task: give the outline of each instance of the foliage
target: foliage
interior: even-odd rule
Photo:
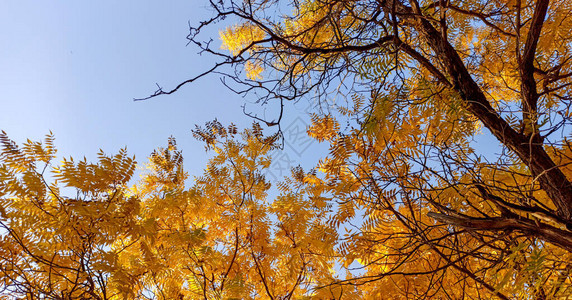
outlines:
[[[330,144],[330,155],[318,164],[318,173],[305,176],[303,181],[313,197],[322,197],[332,209],[327,221],[339,232],[352,228],[340,241],[336,249],[345,266],[360,264],[363,270],[333,284],[340,286],[359,286],[363,297],[509,299],[564,299],[570,297],[572,238],[572,181],[570,147],[572,56],[571,48],[572,34],[571,2],[563,0],[469,1],[368,0],[362,1],[323,0],[282,1],[262,0],[255,1],[223,0],[209,2],[215,15],[191,30],[190,41],[203,50],[224,59],[212,69],[219,74],[225,65],[233,68],[226,75],[236,92],[254,94],[262,102],[279,101],[281,119],[284,100],[298,100],[311,95],[323,106],[338,107],[338,113],[315,113],[309,135]],[[221,32],[223,51],[201,41],[201,30],[229,17],[236,24]],[[158,91],[153,96],[175,92],[180,86],[169,92]],[[341,131],[340,123],[349,125]]]
[[[115,156],[108,156],[100,151],[97,163],[89,163],[85,160],[75,161],[71,158],[65,159],[56,167],[50,165],[56,154],[53,135],[48,135],[43,143],[28,141],[20,148],[2,132],[0,139],[2,146],[0,166],[0,185],[1,229],[0,266],[2,295],[7,299],[8,295],[33,299],[47,297],[51,299],[106,299],[121,296],[132,284],[132,277],[137,275],[125,272],[118,260],[117,256],[125,246],[118,242],[138,234],[137,215],[140,203],[138,197],[128,192],[127,183],[135,170],[135,162],[123,149]]]
[[[286,299],[320,295],[328,297],[340,292],[332,288],[315,293],[314,288],[321,282],[328,283],[333,280],[334,245],[338,234],[325,221],[326,205],[317,205],[303,192],[299,182],[293,181],[280,185],[280,194],[273,200],[268,199],[270,184],[261,172],[270,165],[269,153],[275,146],[276,136],[264,137],[258,124],[239,134],[235,126],[224,127],[216,121],[194,131],[194,135],[216,153],[210,160],[203,175],[196,178],[190,188],[185,187],[187,176],[183,169],[183,159],[174,139],[169,139],[167,148],[159,148],[151,154],[146,172],[138,183],[129,189],[128,183],[134,171],[135,161],[122,150],[116,156],[106,156],[102,151],[96,164],[65,158],[58,167],[51,166],[56,152],[51,134],[41,143],[28,141],[20,148],[3,133],[0,170],[2,215],[1,225],[0,270],[2,277],[0,295],[36,299],[250,299],[258,298]]]
[[[266,125],[280,125],[285,101],[310,95],[339,111],[313,112],[309,135],[330,145],[330,152],[313,171],[294,170],[278,187],[280,195],[269,198],[270,184],[262,174],[270,164],[269,151],[281,134],[264,136],[258,124],[240,134],[234,126],[225,127],[215,121],[193,132],[214,153],[203,175],[186,189],[187,176],[174,140],[151,155],[147,174],[131,189],[126,188],[135,163],[122,150],[117,156],[100,155],[98,164],[68,159],[53,169],[50,164],[55,154],[51,135],[44,143],[26,142],[21,149],[2,134],[2,163],[0,167],[2,210],[1,269],[5,293],[28,297],[121,299],[125,298],[192,299],[196,298],[345,299],[569,299],[572,293],[572,156],[570,143],[572,68],[572,2],[565,0],[510,1],[298,0],[283,2],[268,0],[222,0],[209,2],[215,15],[191,30],[189,39],[204,52],[224,59],[209,70],[169,91],[158,90],[153,96],[168,94],[208,73],[219,73],[224,65],[235,68],[226,74],[236,92],[257,94],[261,103],[279,100],[279,117]],[[237,23],[220,32],[223,50],[211,48],[212,43],[198,40],[202,29],[230,17]],[[52,183],[44,177],[44,170],[52,170]],[[498,145],[486,150],[483,144]]]

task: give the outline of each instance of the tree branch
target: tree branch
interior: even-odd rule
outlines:
[[[519,133],[508,124],[495,110],[486,98],[484,93],[471,76],[464,63],[457,52],[426,19],[413,12],[413,8],[403,5],[400,0],[383,1],[387,13],[395,12],[403,20],[413,26],[421,34],[443,64],[447,73],[451,79],[454,88],[465,102],[466,109],[482,122],[498,140],[518,155],[522,162],[528,166],[533,176],[537,178],[542,188],[549,196],[557,208],[558,213],[568,222],[572,221],[572,184],[563,173],[555,164],[544,149],[542,144],[531,139],[527,136]]]
[[[427,216],[435,219],[445,224],[451,225],[463,228],[481,231],[494,231],[517,230],[541,238],[572,253],[572,233],[568,231],[559,229],[542,223],[537,223],[528,219],[519,219],[502,217],[484,218],[479,218],[471,217],[459,214],[449,215],[433,212],[429,212]]]
[[[534,78],[534,61],[536,54],[537,45],[549,4],[549,0],[539,0],[536,4],[535,10],[525,44],[524,52],[519,63],[519,71],[521,78],[521,93],[523,100],[523,125],[529,128],[528,133],[532,135],[534,142],[539,142],[541,138],[537,131],[537,104],[539,96],[537,91],[536,82]]]

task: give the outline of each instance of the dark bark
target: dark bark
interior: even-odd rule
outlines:
[[[383,5],[388,13],[395,13],[403,20],[413,26],[430,47],[445,68],[445,72],[449,77],[454,89],[458,92],[466,105],[467,110],[480,120],[500,142],[516,153],[521,160],[528,166],[531,173],[538,181],[542,189],[546,192],[557,208],[557,214],[568,222],[572,222],[572,184],[549,156],[537,138],[519,133],[504,120],[500,116],[491,105],[481,89],[471,76],[457,52],[450,44],[428,20],[417,13],[410,7],[403,5],[400,1],[390,2],[384,0]],[[529,56],[534,57],[536,45],[541,28],[541,24],[533,24],[533,32],[527,45],[523,61],[527,60]],[[546,12],[535,12],[536,23],[542,23]],[[536,90],[536,83],[532,77],[532,82],[523,82],[532,92]],[[533,74],[534,68],[530,67],[529,73]],[[534,102],[528,102],[528,108],[533,109],[530,105]],[[541,10],[547,8],[539,5]]]
[[[538,42],[549,4],[549,0],[541,0],[537,2],[529,31],[526,39],[524,52],[519,62],[519,71],[521,78],[521,93],[523,101],[523,126],[529,126],[531,137],[535,143],[541,142],[539,134],[535,132],[536,130],[537,118],[536,114],[537,110],[537,104],[539,96],[537,91],[536,84],[534,77],[534,60]]]
[[[430,212],[427,215],[443,223],[463,228],[479,231],[486,230],[486,231],[515,230],[534,236],[542,236],[543,239],[572,253],[572,233],[568,231],[556,228],[542,223],[538,223],[526,218],[508,218],[504,217],[484,218],[478,218],[457,214],[453,215]]]

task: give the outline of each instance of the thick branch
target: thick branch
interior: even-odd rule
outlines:
[[[537,119],[536,115],[538,98],[539,98],[534,77],[534,67],[533,63],[536,55],[536,50],[539,38],[546,15],[549,3],[549,0],[539,0],[536,4],[535,10],[527,37],[525,44],[524,52],[519,63],[519,71],[521,78],[521,93],[523,100],[523,120],[524,126],[529,126],[531,130],[528,131],[533,135],[535,142],[540,142],[540,134],[535,135]]]
[[[493,108],[478,85],[473,79],[466,68],[462,60],[456,51],[425,18],[414,13],[412,9],[402,4],[399,0],[395,0],[395,3],[384,3],[387,11],[391,12],[395,4],[395,11],[401,18],[415,27],[432,49],[445,67],[445,71],[451,79],[454,89],[458,92],[465,103],[468,111],[478,118],[491,132],[494,136],[511,150],[515,152],[519,157],[529,168],[533,176],[537,178],[542,188],[549,196],[557,208],[559,214],[568,222],[572,221],[572,184],[555,164],[544,149],[542,144],[533,141],[528,137],[515,131]]]
[[[428,216],[446,224],[468,229],[477,230],[494,231],[517,230],[532,236],[540,237],[545,240],[572,253],[572,233],[568,231],[559,229],[542,223],[537,223],[528,219],[520,219],[500,217],[488,218],[478,218],[470,217],[458,214],[452,215],[440,214],[442,213],[428,212]]]
[[[305,54],[318,53],[322,54],[337,53],[341,53],[353,51],[367,51],[382,47],[384,44],[393,40],[394,36],[382,36],[372,43],[363,45],[347,45],[331,48],[321,44],[319,47],[309,47],[293,43],[288,37],[279,36],[275,31],[260,20],[256,19],[253,15],[241,13],[237,11],[233,11],[233,14],[245,20],[250,21],[269,35],[268,41],[274,41],[283,45],[287,48]]]
[[[565,227],[572,230],[572,223],[567,222],[551,212],[537,206],[525,206],[514,204],[504,200],[499,197],[489,193],[482,185],[477,183],[476,186],[482,196],[484,200],[492,201],[503,214],[508,217],[516,217],[523,214],[527,214],[550,224],[558,224],[559,227]]]
[[[320,54],[341,53],[353,51],[362,52],[371,50],[382,47],[385,43],[393,41],[394,36],[383,36],[378,39],[372,43],[363,45],[348,45],[336,47],[335,48],[311,47],[300,46],[293,43],[271,32],[267,32],[271,35],[272,40],[276,41],[284,45],[288,48],[305,54],[320,53]]]

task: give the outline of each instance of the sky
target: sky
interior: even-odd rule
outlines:
[[[55,134],[59,157],[85,158],[94,162],[100,148],[109,154],[115,154],[120,148],[127,147],[128,152],[135,155],[138,162],[144,163],[151,152],[158,147],[166,145],[168,136],[174,136],[185,158],[185,168],[193,175],[201,175],[207,159],[203,145],[193,138],[190,130],[216,118],[224,125],[235,123],[241,128],[249,127],[253,120],[242,113],[241,104],[254,101],[253,96],[242,98],[224,87],[217,76],[205,77],[173,94],[135,103],[132,98],[146,97],[155,91],[157,83],[166,90],[211,67],[214,61],[212,57],[198,55],[198,49],[187,45],[188,24],[195,24],[211,16],[212,12],[206,6],[207,1],[196,0],[142,1],[124,0],[76,1],[68,0],[54,1],[2,0],[0,7],[0,129],[6,131],[9,137],[21,144],[27,139],[39,140],[51,130]],[[274,180],[288,174],[288,169],[301,161],[306,168],[317,162],[317,153],[325,149],[300,134],[308,123],[305,104],[289,105],[282,125],[285,129],[286,145],[284,152],[277,153],[269,177]],[[210,29],[206,34],[217,41],[221,26]]]

